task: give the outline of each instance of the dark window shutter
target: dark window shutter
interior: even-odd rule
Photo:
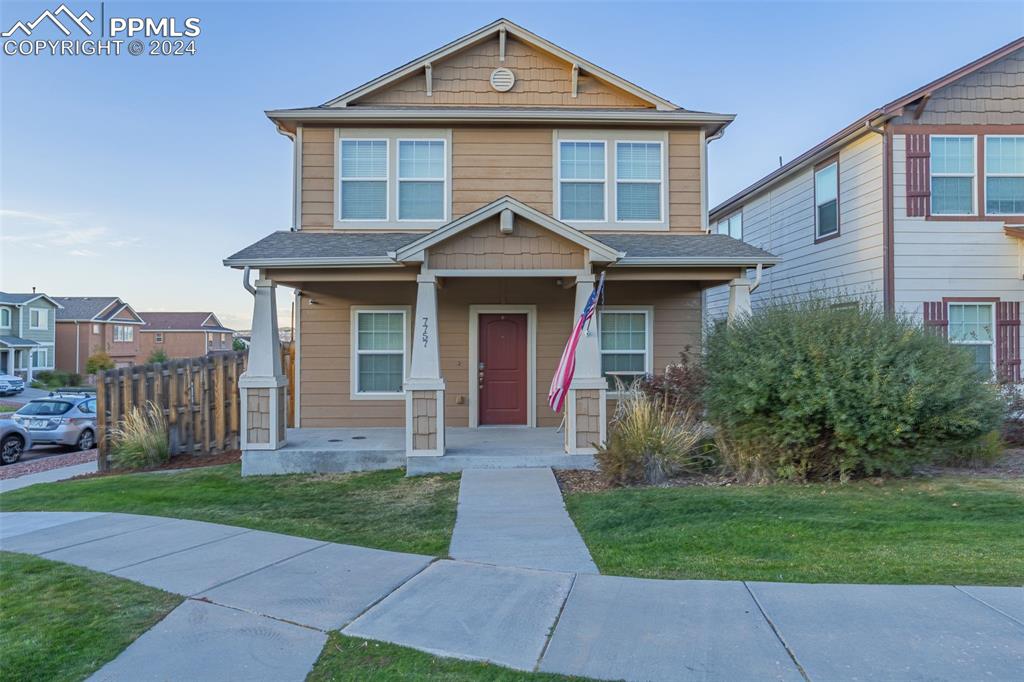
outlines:
[[[906,180],[907,216],[925,216],[930,195],[930,166],[929,159],[930,153],[928,135],[920,133],[906,134]]]
[[[947,307],[943,301],[936,302],[924,302],[923,307],[923,318],[925,331],[943,338],[947,338],[948,332],[948,322]]]
[[[1001,380],[1017,383],[1021,381],[1020,337],[1020,302],[996,302],[996,355],[997,377]]]

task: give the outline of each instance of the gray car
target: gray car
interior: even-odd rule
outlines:
[[[12,464],[18,461],[24,451],[32,448],[32,440],[28,431],[19,425],[9,416],[0,416],[0,464]]]
[[[96,397],[90,393],[51,393],[48,397],[31,400],[16,412],[13,417],[14,421],[29,432],[32,440],[36,445],[49,444],[73,446],[80,450],[87,450],[96,446]]]

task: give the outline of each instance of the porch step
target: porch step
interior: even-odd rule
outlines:
[[[419,456],[406,458],[407,475],[411,476],[435,473],[454,473],[469,469],[510,469],[519,468],[550,467],[554,469],[597,469],[593,455],[569,455],[562,453],[540,454],[499,454],[493,455],[476,453],[470,454],[459,454],[450,452],[441,457]]]

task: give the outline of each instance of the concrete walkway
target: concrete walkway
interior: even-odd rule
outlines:
[[[0,479],[0,493],[15,490],[39,483],[54,482],[97,471],[97,463],[93,461],[80,464],[62,467],[8,479]]]
[[[395,643],[446,656],[490,661],[522,670],[540,670],[605,679],[722,681],[741,680],[1019,680],[1024,664],[1024,588],[927,586],[817,585],[704,581],[648,580],[491,565],[372,550],[214,524],[126,514],[58,513],[0,513],[0,548],[84,566],[185,595],[186,601],[93,676],[98,680],[302,680],[311,669],[331,630],[341,628],[344,634]]]
[[[556,479],[550,468],[523,468],[502,470],[468,469],[463,472],[460,485],[457,517],[450,548],[451,558],[481,563],[575,573],[599,573],[581,536],[567,513]]]

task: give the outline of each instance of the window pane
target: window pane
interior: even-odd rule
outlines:
[[[379,220],[386,219],[387,213],[387,181],[360,181],[344,180],[342,184],[342,205],[341,214],[343,219],[356,219]]]
[[[616,154],[616,173],[618,179],[631,180],[661,180],[661,145],[656,143],[617,143]]]
[[[973,210],[973,192],[972,188],[973,178],[969,177],[933,177],[931,187],[931,213],[935,215],[944,215],[971,214]]]
[[[343,140],[342,145],[342,151],[341,174],[342,178],[362,178],[370,177],[381,178],[387,176],[387,143],[383,140]]]
[[[660,183],[617,183],[617,194],[616,211],[618,220],[634,220],[655,221],[661,218],[660,203]]]
[[[605,167],[604,144],[599,142],[561,142],[560,147],[560,179],[603,179],[605,175]]]
[[[742,213],[737,213],[729,219],[729,235],[736,239],[742,240],[743,236],[742,231]]]
[[[618,390],[620,381],[626,388],[637,378],[645,374],[645,356],[641,354],[614,354],[604,353],[602,357],[602,375],[606,377],[609,390]]]
[[[816,204],[820,205],[837,199],[838,183],[838,169],[837,164],[832,164],[815,172],[815,198]]]
[[[395,312],[360,312],[357,318],[357,348],[361,351],[403,351],[403,314]]]
[[[620,313],[606,312],[601,314],[600,325],[600,345],[602,351],[626,350],[639,351],[646,351],[646,322],[644,313]],[[643,356],[641,355],[641,369],[643,366]]]
[[[561,189],[560,216],[562,220],[604,220],[604,183],[574,183],[561,183]]]
[[[999,214],[1020,215],[1024,214],[1024,177],[995,177],[986,179],[986,214]]]
[[[359,355],[358,392],[401,392],[403,379],[402,354],[382,354],[378,355]]]
[[[1010,137],[986,137],[985,142],[985,154],[986,172],[990,173],[1011,174],[1024,174],[1024,137],[1020,136]]]
[[[399,178],[422,178],[439,179],[445,176],[444,161],[444,141],[438,140],[434,141],[400,141],[399,146]]]
[[[992,359],[991,352],[991,345],[985,344],[975,344],[971,345],[964,345],[960,347],[972,356],[975,366],[980,373],[986,376],[991,376],[993,372],[991,363]]]
[[[953,174],[974,174],[975,169],[974,156],[974,147],[975,141],[973,137],[953,137],[931,136],[931,173],[936,174],[948,173]]]
[[[402,181],[399,185],[398,210],[400,219],[444,219],[444,182]]]
[[[838,202],[834,199],[826,203],[820,204],[817,208],[817,233],[819,237],[825,236],[834,233],[838,231]]]
[[[993,340],[993,310],[991,305],[985,304],[949,304],[949,321],[948,338],[952,343],[979,342],[990,344]]]

